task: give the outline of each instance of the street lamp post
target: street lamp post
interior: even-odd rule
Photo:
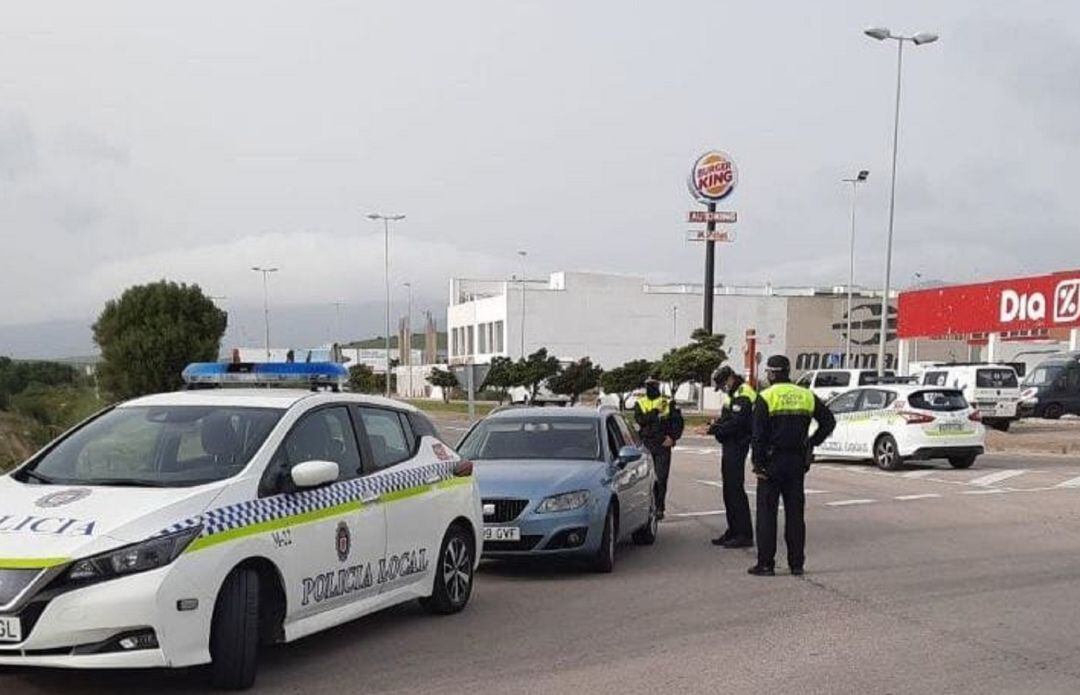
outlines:
[[[521,260],[520,263],[521,267],[520,288],[521,309],[520,314],[520,345],[521,359],[525,358],[525,286],[525,265],[527,256],[527,252],[520,249],[517,253]]]
[[[846,345],[844,367],[850,369],[851,361],[853,293],[855,257],[856,219],[856,208],[857,186],[867,180],[869,174],[869,170],[860,170],[856,177],[843,179],[841,181],[852,184],[850,245],[849,256],[849,274],[847,290]]]
[[[390,339],[391,309],[389,250],[389,221],[399,221],[405,219],[405,214],[386,215],[377,213],[369,213],[366,218],[376,221],[381,220],[384,225],[384,270],[385,300],[386,304],[385,311],[385,363],[386,367],[385,380],[385,396],[390,398],[391,364],[391,343]]]
[[[937,34],[922,32],[911,36],[895,35],[888,28],[874,27],[864,31],[865,35],[880,41],[889,39],[897,41],[898,49],[894,128],[888,228],[884,285],[881,306],[881,318],[877,367],[879,376],[884,374],[886,344],[888,336],[889,301],[894,222],[895,196],[901,87],[902,59],[904,43],[909,41],[918,46],[931,43],[938,39]]]
[[[264,338],[265,356],[268,363],[270,360],[270,323],[268,303],[268,274],[278,272],[279,268],[275,267],[260,267],[256,266],[251,268],[254,271],[262,273],[263,278],[264,300],[264,325],[265,329]]]
[[[331,343],[337,343],[341,341],[341,308],[345,303],[341,301],[336,301],[332,303],[335,308],[335,333],[332,339]]]

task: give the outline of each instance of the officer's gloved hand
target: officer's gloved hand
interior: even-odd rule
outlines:
[[[804,466],[804,471],[807,472],[809,471],[814,459],[814,448],[808,445],[806,448]]]
[[[768,479],[768,475],[766,470],[762,467],[756,464],[754,464],[752,468],[754,475],[758,478],[762,480]]]

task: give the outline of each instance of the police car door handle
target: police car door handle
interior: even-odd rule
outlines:
[[[381,498],[381,495],[375,492],[366,491],[361,494],[361,502],[368,504],[376,502]]]
[[[436,473],[432,473],[425,477],[424,483],[428,485],[433,485],[439,483],[442,479],[440,475]]]

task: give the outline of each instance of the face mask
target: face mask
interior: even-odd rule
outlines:
[[[646,387],[646,396],[651,399],[659,398],[660,394],[660,390],[658,386],[651,385]]]

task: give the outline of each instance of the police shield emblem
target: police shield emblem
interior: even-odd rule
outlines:
[[[63,506],[85,498],[91,494],[91,490],[86,488],[73,488],[48,494],[36,500],[35,505],[40,508],[53,508]]]
[[[335,540],[335,545],[337,556],[340,562],[344,562],[348,559],[351,549],[351,535],[347,524],[343,521],[337,525]]]

